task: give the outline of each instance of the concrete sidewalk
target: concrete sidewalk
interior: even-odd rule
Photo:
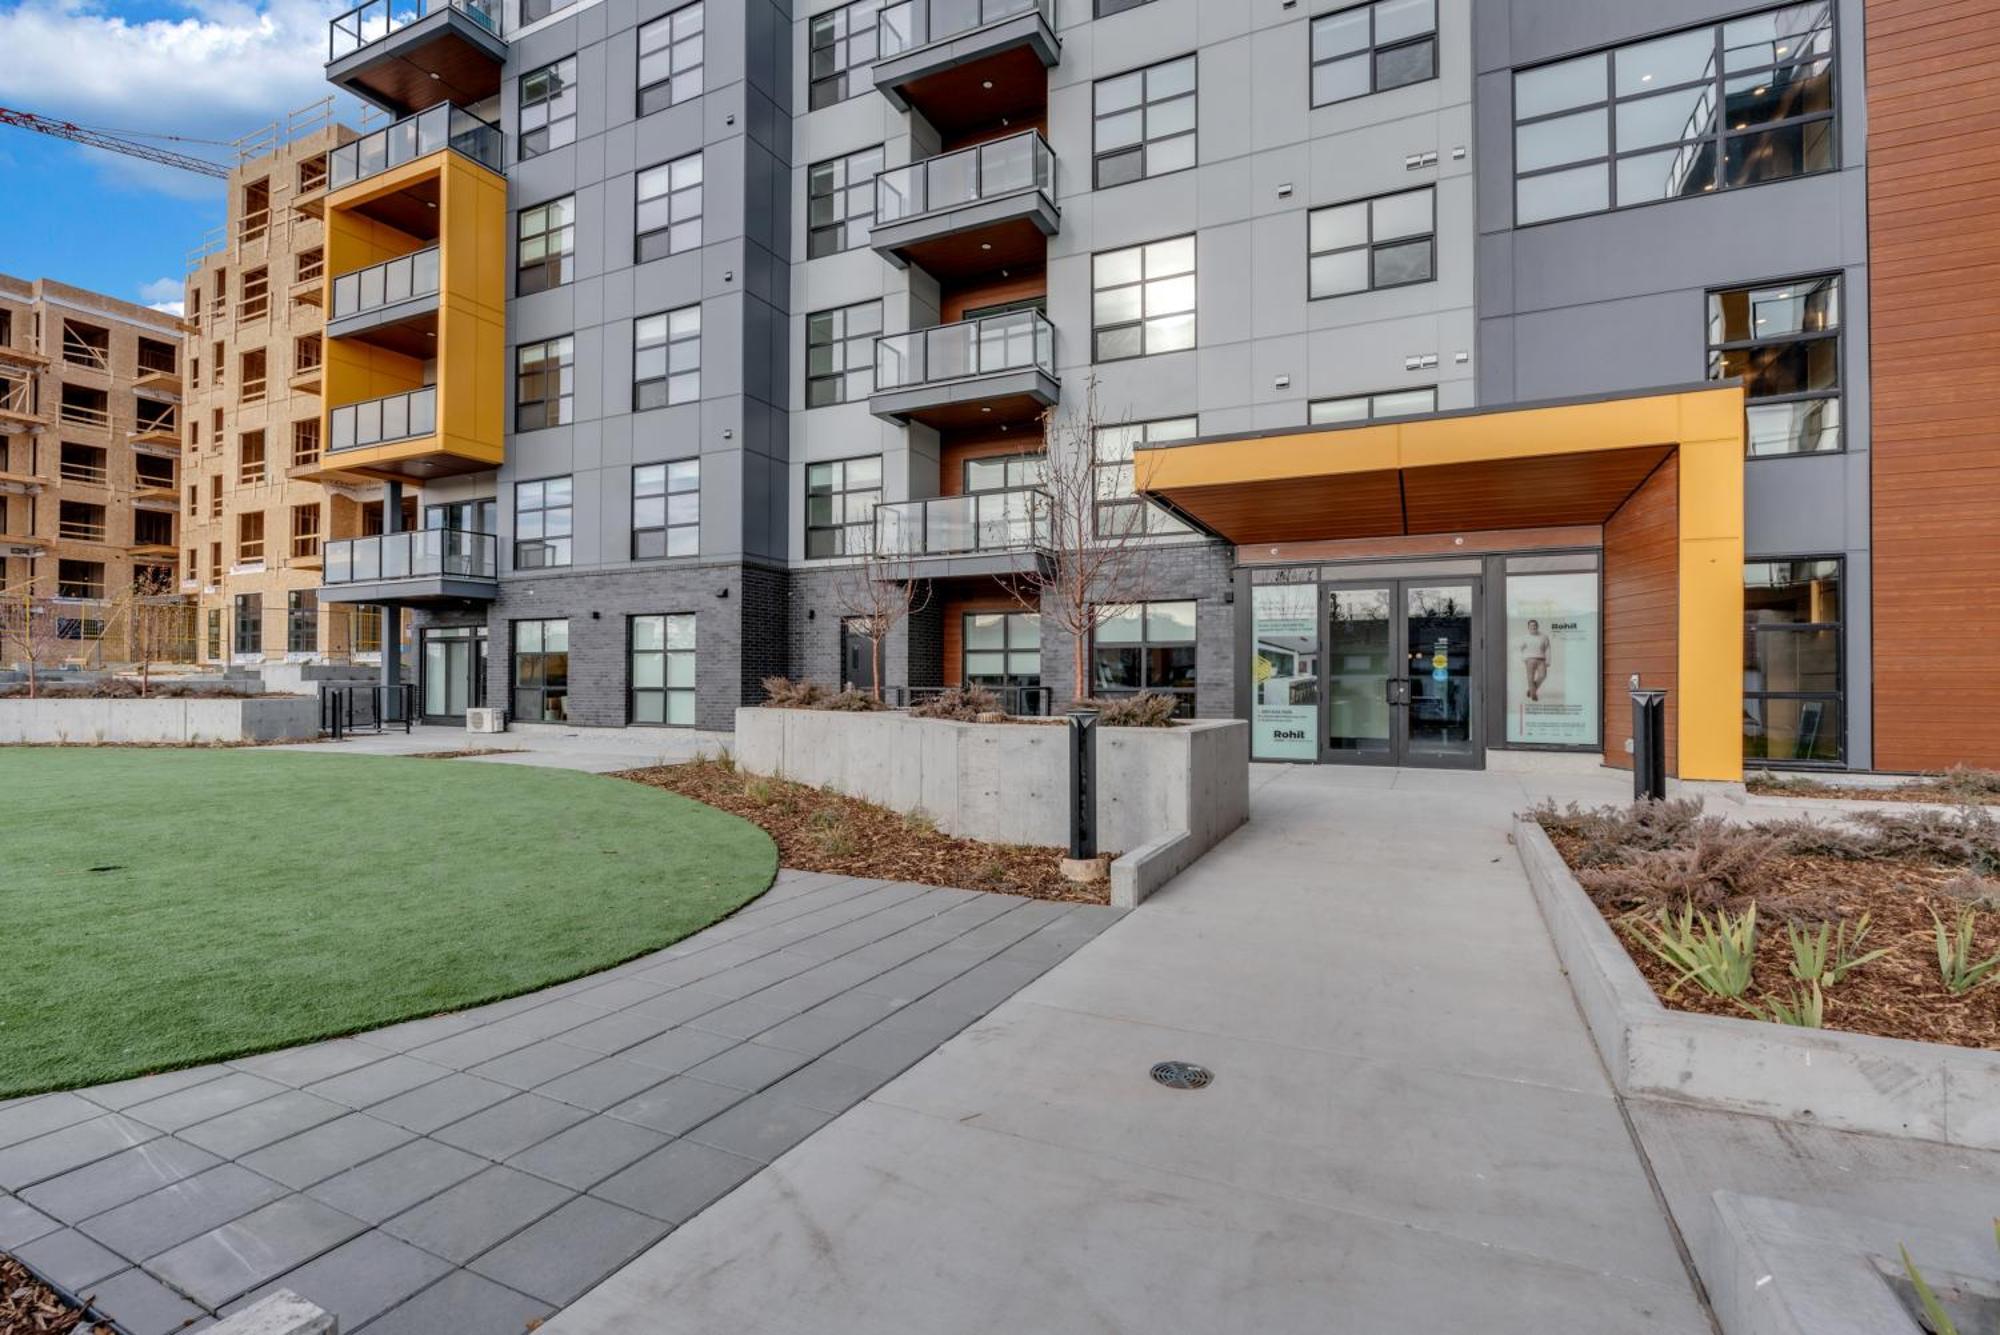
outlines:
[[[505,734],[470,734],[462,726],[416,725],[407,734],[398,727],[381,733],[359,733],[337,741],[294,744],[272,748],[324,754],[354,754],[404,756],[467,750],[492,750],[493,755],[462,757],[467,764],[517,764],[603,773],[681,763],[703,756],[715,756],[732,748],[731,734],[656,728],[575,728],[558,725],[515,725]]]
[[[1625,777],[1257,767],[1252,823],[1146,905],[917,1066],[832,1123],[542,1327],[546,1335],[612,1330],[876,1335],[880,1332],[1356,1332],[1709,1332],[1668,1223],[1576,1011],[1506,833],[1510,814],[1543,795],[1606,803],[1629,793]],[[1161,1059],[1195,1060],[1216,1072],[1211,1089],[1175,1093],[1147,1078]]]

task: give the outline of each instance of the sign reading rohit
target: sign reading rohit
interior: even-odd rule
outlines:
[[[1508,635],[1506,740],[1510,743],[1553,746],[1597,747],[1600,733],[1600,627],[1599,576],[1593,572],[1508,575],[1506,605]]]
[[[1316,761],[1319,755],[1318,661],[1319,657],[1318,590],[1314,584],[1263,585],[1253,589],[1253,631],[1251,747],[1254,759]]]

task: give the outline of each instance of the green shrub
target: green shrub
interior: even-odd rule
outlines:
[[[1968,904],[1958,914],[1954,928],[1949,930],[1933,909],[1936,949],[1941,979],[1948,992],[1961,996],[1988,980],[2000,966],[2000,953],[1978,961],[1973,960],[1974,938],[1979,912]]]
[[[1653,919],[1626,923],[1627,931],[1643,946],[1681,975],[1669,990],[1669,996],[1690,980],[1715,996],[1739,1000],[1750,986],[1758,922],[1755,904],[1733,917],[1725,910],[1717,910],[1713,917],[1685,904],[1676,916],[1663,907]]]
[[[1820,981],[1816,977],[1803,987],[1795,987],[1783,995],[1765,993],[1761,1004],[1744,1003],[1745,1009],[1754,1017],[1768,1022],[1797,1027],[1817,1029],[1824,1027],[1825,1003]]]
[[[912,707],[909,712],[914,717],[965,722],[977,721],[979,715],[1002,712],[998,696],[988,688],[976,684],[960,687],[953,687],[928,697]]]
[[[1870,914],[1864,913],[1851,925],[1843,920],[1837,927],[1822,921],[1815,932],[1787,923],[1787,940],[1793,956],[1791,971],[1796,980],[1835,986],[1849,973],[1865,964],[1890,953],[1888,947],[1860,954],[1871,925]]]

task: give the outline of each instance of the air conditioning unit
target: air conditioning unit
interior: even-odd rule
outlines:
[[[477,734],[483,733],[492,734],[506,732],[506,722],[504,713],[500,708],[467,708],[467,732]]]

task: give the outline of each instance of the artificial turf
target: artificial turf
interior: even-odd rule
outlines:
[[[501,763],[345,756],[251,749],[0,748],[0,1097],[97,1083],[343,1034],[534,990],[664,947],[720,918],[768,888],[777,868],[773,842],[749,822],[659,790],[599,776]]]

